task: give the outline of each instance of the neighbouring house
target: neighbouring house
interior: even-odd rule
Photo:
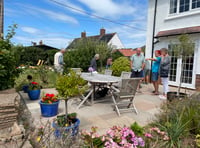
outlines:
[[[200,0],[149,0],[148,13],[147,35],[146,46],[146,57],[153,57],[153,51],[164,47],[169,49],[169,53],[171,57],[171,64],[169,80],[170,85],[178,86],[180,80],[180,76],[181,64],[185,64],[184,67],[182,82],[182,87],[186,87],[188,88],[195,89],[200,88],[200,65],[200,58],[199,60],[200,54]],[[193,56],[188,57],[186,63],[182,63],[182,60],[177,58],[173,53],[173,45],[178,44],[178,36],[182,34],[189,34],[193,43],[195,44],[195,48]]]
[[[131,48],[126,48],[128,49],[125,48],[123,49],[119,49],[115,52],[119,52],[124,56],[130,58],[132,55],[136,53],[136,50],[135,50]]]
[[[47,45],[42,43],[44,42],[41,40],[40,40],[38,45],[36,42],[31,42],[32,44],[32,46],[27,46],[30,47],[34,47],[42,49],[45,51],[50,50],[60,50],[60,49]]]
[[[76,43],[79,40],[85,38],[94,40],[106,42],[108,46],[109,45],[110,45],[115,49],[124,48],[124,46],[121,41],[117,33],[116,32],[114,33],[106,33],[106,30],[102,28],[101,30],[100,28],[100,32],[99,35],[89,36],[86,35],[86,32],[82,32],[81,35],[81,37],[80,38],[76,38],[68,45],[67,49],[73,49],[73,47]]]

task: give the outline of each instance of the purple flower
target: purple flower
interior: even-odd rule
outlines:
[[[91,72],[93,72],[95,70],[91,67],[89,67],[88,71]]]

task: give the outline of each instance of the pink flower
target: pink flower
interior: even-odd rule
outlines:
[[[150,138],[152,138],[152,135],[149,133],[145,133],[145,137]]]
[[[163,139],[164,140],[166,141],[169,140],[169,137],[165,135]]]
[[[165,132],[160,132],[161,135],[165,135]]]

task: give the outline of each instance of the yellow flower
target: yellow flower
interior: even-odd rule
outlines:
[[[39,142],[41,139],[41,137],[39,135],[36,140]]]
[[[66,128],[68,125],[69,124],[65,124]]]

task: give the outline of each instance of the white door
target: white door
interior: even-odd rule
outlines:
[[[195,88],[195,83],[194,85],[195,80],[194,67],[193,62],[194,64],[194,54],[191,56],[189,56],[187,57],[185,62],[183,63],[182,59],[178,58],[175,55],[173,50],[173,46],[177,46],[175,45],[169,45],[169,54],[171,57],[171,61],[169,77],[169,84],[172,85],[178,86],[180,81],[181,71],[182,63],[183,65],[182,81],[181,79],[182,85],[180,86],[190,88]]]

